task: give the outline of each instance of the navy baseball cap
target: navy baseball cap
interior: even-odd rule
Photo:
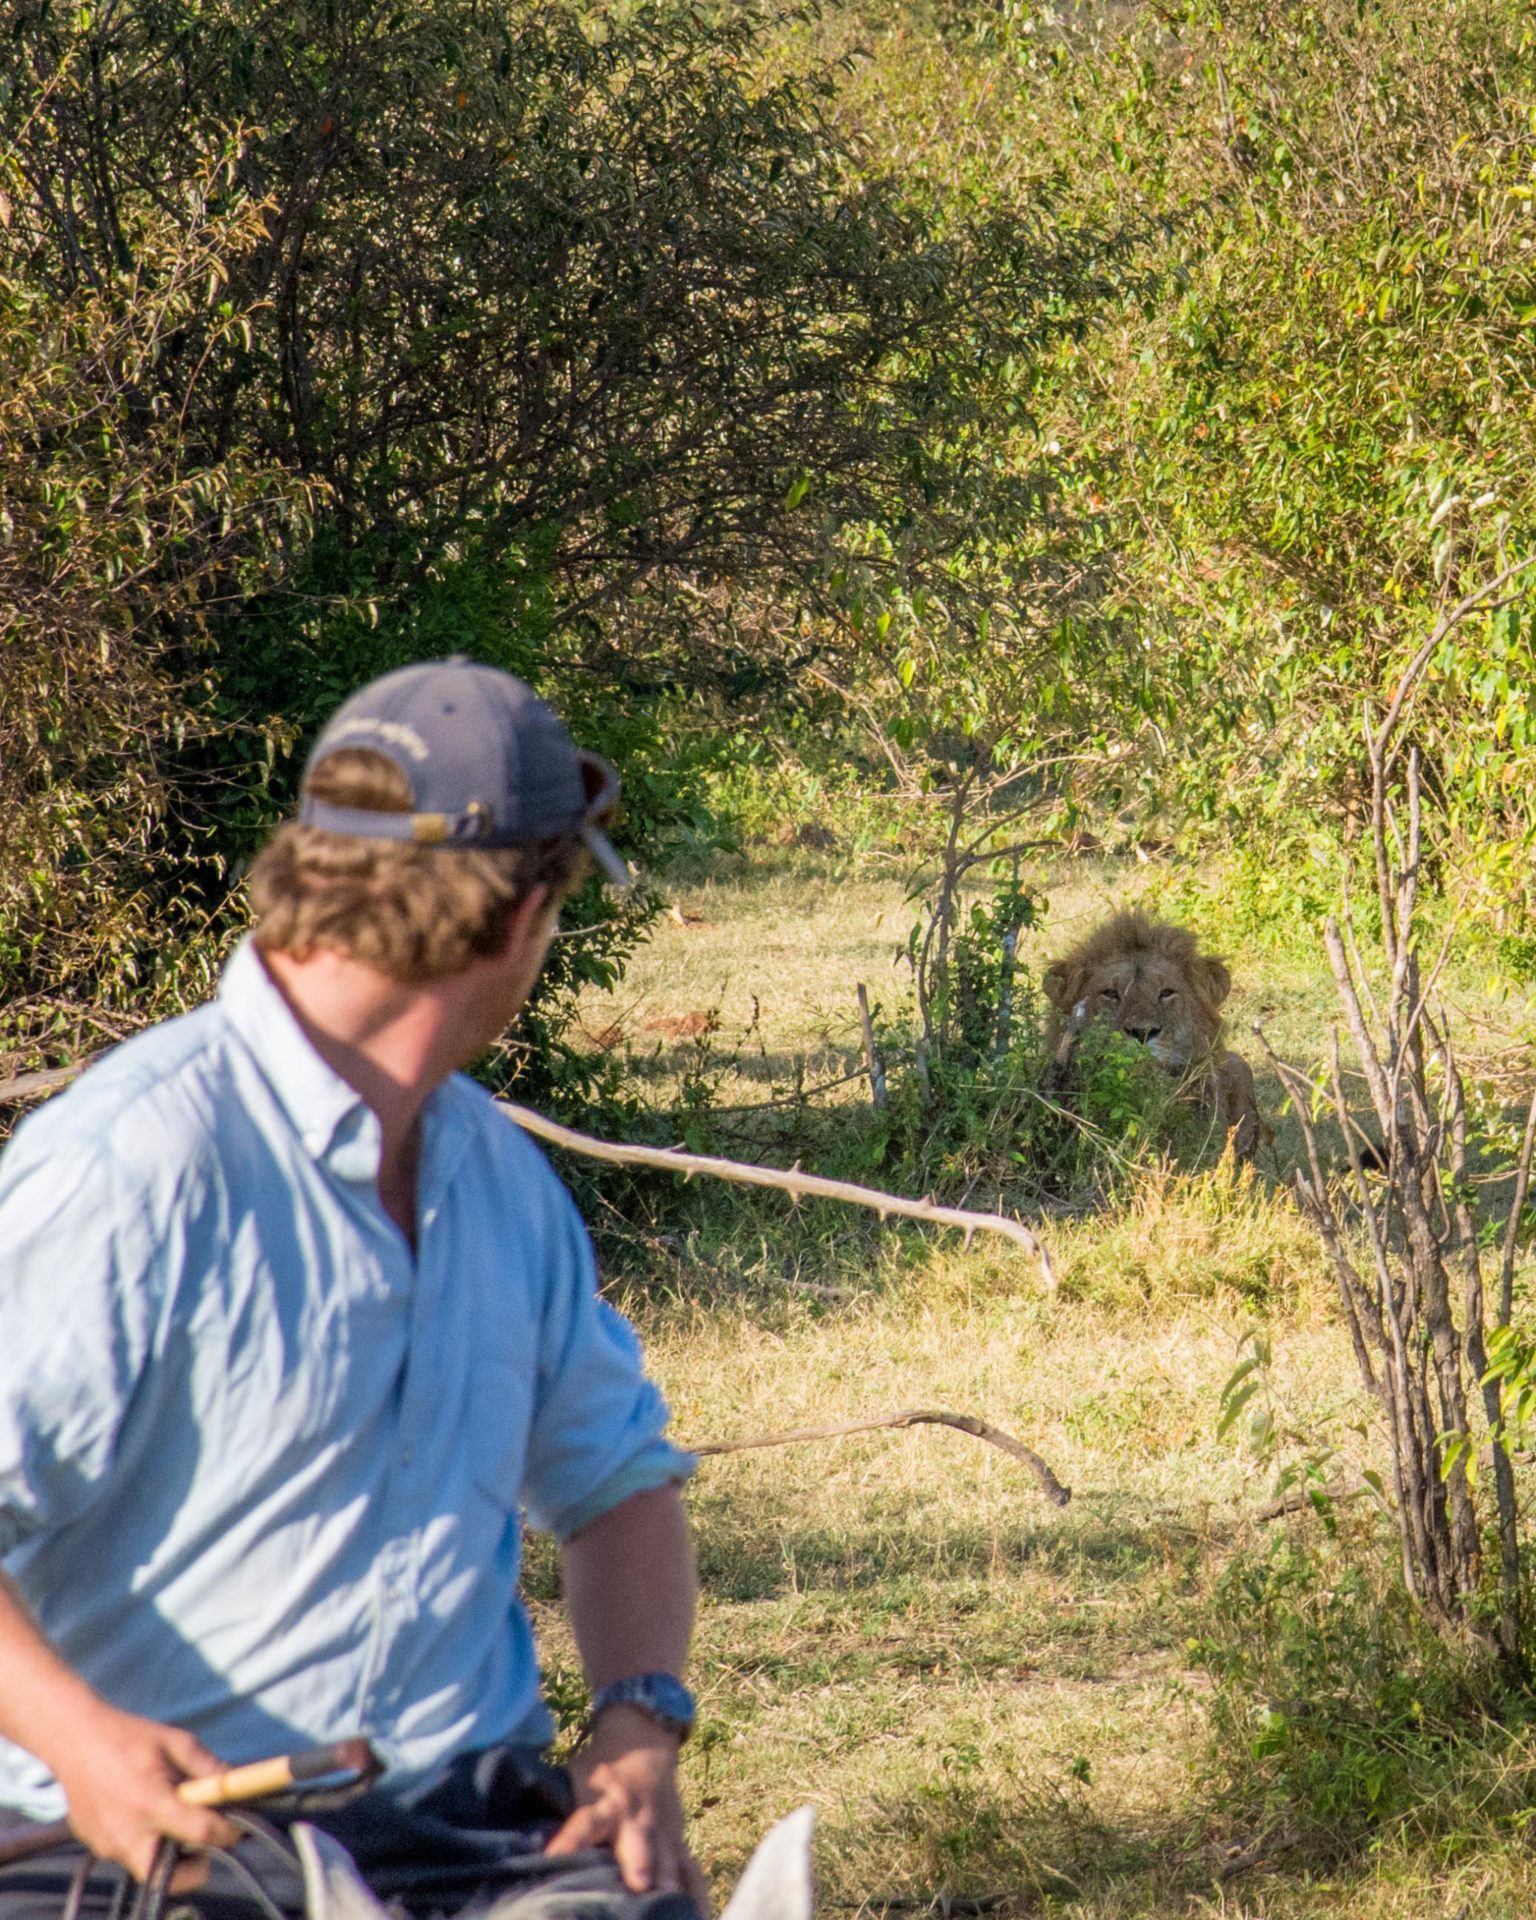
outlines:
[[[478,848],[509,848],[578,831],[609,880],[622,888],[632,884],[629,870],[603,830],[616,810],[619,786],[616,770],[600,756],[576,747],[562,720],[526,684],[508,673],[460,656],[398,669],[368,684],[342,704],[321,732],[307,762],[305,780],[332,751],[355,747],[381,752],[399,768],[412,790],[413,810],[404,812],[338,806],[305,794],[298,817],[305,824],[352,837]]]

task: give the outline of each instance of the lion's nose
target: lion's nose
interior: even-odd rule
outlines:
[[[1123,1031],[1144,1044],[1149,1044],[1161,1034],[1161,1024],[1152,1026],[1126,1026]]]

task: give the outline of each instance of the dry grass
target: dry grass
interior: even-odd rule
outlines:
[[[1293,1857],[1222,1883],[1221,1866],[1253,1836],[1224,1827],[1204,1773],[1206,1674],[1189,1663],[1188,1643],[1231,1553],[1259,1533],[1247,1516],[1269,1496],[1273,1472],[1215,1429],[1219,1396],[1247,1329],[1262,1318],[1274,1340],[1273,1411],[1295,1433],[1340,1443],[1340,1472],[1364,1458],[1361,1399],[1346,1343],[1332,1321],[1330,1279],[1309,1231],[1263,1167],[1258,1177],[1155,1175],[1118,1212],[1049,1227],[1065,1286],[1051,1303],[1012,1250],[878,1230],[727,1194],[683,1242],[661,1241],[626,1293],[685,1440],[724,1439],[924,1405],[974,1412],[1027,1440],[1075,1490],[1066,1511],[1045,1506],[1031,1478],[1004,1456],[952,1431],[926,1428],[705,1460],[691,1488],[705,1594],[696,1662],[704,1719],[686,1779],[699,1850],[727,1884],[767,1821],[806,1799],[817,1804],[822,1911],[920,1910],[936,1899],[994,1901],[1000,1914],[1384,1916],[1524,1913],[1536,1888],[1524,1847],[1476,1840],[1435,1859],[1400,1847],[1320,1878]],[[592,998],[589,1030],[620,1023],[647,1050],[661,1091],[687,1050],[643,1023],[717,1008],[723,1037],[757,1025],[734,1081],[746,1101],[800,1056],[829,1077],[852,1055],[856,981],[892,1005],[907,989],[891,958],[913,919],[896,880],[797,857],[694,885],[678,897],[691,919],[665,923],[616,995]],[[1302,1057],[1319,1049],[1329,998],[1301,957],[1238,968],[1234,1027],[1263,1007],[1277,1040]],[[1036,965],[1123,894],[1124,873],[1080,864],[1051,886],[1048,926],[1025,957]],[[548,1657],[568,1662],[543,1555],[529,1572]]]
[[[1264,1498],[1269,1478],[1212,1436],[1215,1398],[1233,1363],[1242,1314],[1173,1312],[1155,1328],[1081,1304],[1046,1313],[1032,1297],[972,1285],[955,1256],[937,1256],[934,1295],[914,1285],[828,1313],[804,1307],[771,1316],[673,1311],[651,1316],[650,1349],[684,1438],[725,1438],[923,1403],[977,1411],[1035,1445],[1075,1490],[1065,1513],[1044,1505],[1031,1479],[1005,1457],[951,1431],[917,1430],[705,1461],[692,1492],[707,1597],[699,1655],[707,1735],[694,1771],[700,1846],[730,1876],[765,1817],[810,1797],[821,1809],[823,1882],[829,1900],[1024,1892],[1101,1881],[1112,1857],[1141,1879],[1176,1841],[1181,1858],[1200,1843],[1178,1829],[1199,1741],[1202,1676],[1186,1668],[1183,1646],[1242,1514]],[[1351,1397],[1332,1335],[1318,1327],[1286,1348],[1280,1382],[1302,1410]]]

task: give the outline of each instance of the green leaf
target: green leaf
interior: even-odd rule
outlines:
[[[1216,1433],[1217,1439],[1224,1438],[1249,1402],[1260,1391],[1260,1382],[1250,1381],[1235,1389],[1224,1392]]]

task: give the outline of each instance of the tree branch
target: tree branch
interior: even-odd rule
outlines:
[[[1504,568],[1496,575],[1471,591],[1437,621],[1431,633],[1402,674],[1383,719],[1374,736],[1373,747],[1385,766],[1395,757],[1389,751],[1393,734],[1408,699],[1439,645],[1462,620],[1483,605],[1509,582],[1536,564],[1536,556],[1529,556]]]
[[[702,1175],[784,1191],[796,1198],[807,1196],[833,1199],[875,1210],[883,1220],[893,1215],[955,1228],[965,1233],[967,1246],[975,1232],[996,1232],[1014,1241],[1037,1262],[1046,1288],[1054,1293],[1058,1282],[1047,1249],[1022,1222],[1003,1214],[942,1206],[792,1169],[787,1171],[669,1148],[663,1149],[604,1141],[561,1125],[526,1107],[504,1100],[497,1103],[513,1122],[524,1130],[563,1149],[607,1164],[651,1166],[688,1177]],[[64,1087],[90,1064],[88,1059],[68,1067],[21,1075],[0,1083],[0,1105],[39,1097]]]
[[[0,1106],[31,1100],[59,1090],[74,1080],[91,1063],[89,1059],[65,1067],[24,1073],[0,1082]]]
[[[1047,1499],[1058,1508],[1067,1506],[1072,1490],[1061,1483],[1041,1456],[1009,1434],[973,1416],[937,1410],[907,1410],[892,1414],[813,1428],[791,1430],[734,1441],[690,1445],[679,1442],[697,1456],[711,1456],[782,1445],[836,1438],[870,1431],[905,1428],[925,1424],[942,1425],[969,1434],[1003,1450],[1029,1467],[1035,1474]]]
[[[536,1136],[572,1152],[609,1164],[652,1166],[690,1178],[697,1174],[784,1191],[796,1198],[812,1196],[868,1207],[884,1219],[893,1215],[958,1228],[969,1239],[977,1231],[997,1232],[1013,1240],[1037,1262],[1047,1290],[1055,1291],[1057,1279],[1046,1248],[1023,1223],[1006,1215],[942,1206],[804,1172],[796,1168],[787,1171],[680,1150],[606,1142],[555,1123],[537,1112],[507,1101],[497,1102],[513,1122]]]

